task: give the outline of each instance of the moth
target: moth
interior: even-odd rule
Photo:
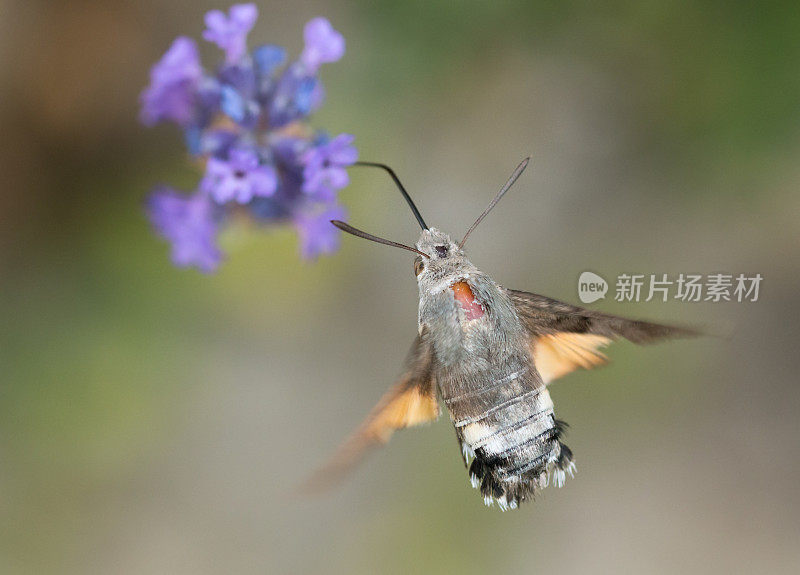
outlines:
[[[530,161],[527,157],[518,167],[458,243],[444,232],[428,226],[393,170],[382,163],[358,162],[387,171],[406,200],[423,231],[414,247],[371,235],[340,221],[331,222],[341,230],[362,238],[416,253],[413,266],[419,289],[418,332],[407,358],[403,373],[351,437],[337,451],[329,464],[309,480],[310,489],[332,480],[356,463],[369,448],[386,443],[395,430],[434,421],[440,415],[439,395],[451,418],[472,486],[479,489],[487,506],[496,502],[501,510],[514,509],[552,482],[560,487],[575,470],[572,452],[562,441],[566,424],[556,418],[548,384],[578,368],[591,369],[608,361],[600,348],[621,337],[638,344],[698,333],[691,329],[633,320],[578,307],[544,296],[502,287],[468,260],[463,248],[469,236],[519,177]]]

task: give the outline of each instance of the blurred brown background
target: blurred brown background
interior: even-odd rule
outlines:
[[[428,222],[460,236],[521,158],[532,153],[534,165],[471,239],[470,258],[501,283],[577,303],[576,277],[588,268],[612,281],[620,273],[762,273],[758,303],[616,303],[610,298],[592,307],[628,315],[709,326],[727,336],[639,349],[624,343],[612,347],[610,367],[569,376],[552,388],[558,416],[572,424],[568,442],[577,456],[578,476],[516,512],[489,511],[469,485],[447,417],[430,428],[401,432],[332,495],[312,500],[293,498],[289,492],[356,425],[393,381],[416,328],[417,295],[410,256],[347,237],[337,255],[312,264],[300,262],[290,230],[229,229],[222,241],[230,259],[214,277],[175,269],[141,213],[142,198],[159,181],[191,188],[198,179],[173,128],[146,130],[137,124],[137,99],[151,65],[179,33],[199,38],[205,10],[228,5],[180,0],[52,2],[0,0],[0,171],[4,183],[0,201],[0,573],[621,573],[796,573],[800,562],[798,292],[800,252],[800,12],[795,4],[616,2],[601,8],[590,2],[259,2],[261,16],[250,43],[281,43],[298,53],[304,21],[325,14],[347,39],[346,58],[323,71],[329,97],[314,125],[354,133],[363,158],[391,163],[414,194]],[[388,180],[379,173],[357,172],[342,196],[355,225],[407,243],[417,238],[416,224]],[[204,47],[207,66],[218,54]]]

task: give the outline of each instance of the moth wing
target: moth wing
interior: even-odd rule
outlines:
[[[317,471],[305,484],[302,491],[318,491],[340,479],[361,460],[369,449],[386,443],[395,430],[430,422],[438,418],[440,411],[436,396],[436,384],[432,373],[433,353],[425,330],[416,338],[406,359],[404,371],[393,387],[383,396],[364,421],[355,431],[339,448],[324,466]]]
[[[546,384],[579,368],[588,369],[607,363],[607,358],[599,349],[622,337],[636,344],[648,344],[672,338],[698,336],[701,332],[688,328],[629,319],[583,308],[562,302],[540,295],[517,290],[505,289],[531,339],[529,343],[535,366]]]

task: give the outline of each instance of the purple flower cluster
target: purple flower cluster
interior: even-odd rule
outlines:
[[[180,267],[193,266],[205,272],[215,271],[223,256],[217,244],[217,234],[230,212],[244,210],[256,222],[291,222],[298,232],[301,254],[308,259],[337,250],[340,232],[328,220],[345,218],[345,212],[337,202],[337,193],[350,182],[346,170],[359,156],[349,133],[331,137],[308,126],[307,118],[322,105],[325,93],[317,74],[321,65],[339,60],[344,55],[345,41],[324,17],[310,20],[303,29],[305,46],[298,60],[288,63],[284,48],[266,44],[248,52],[247,37],[257,20],[258,10],[254,4],[233,5],[227,15],[217,9],[206,14],[203,38],[217,45],[224,53],[224,61],[212,75],[203,70],[194,40],[179,36],[151,71],[150,84],[141,95],[141,121],[148,127],[164,121],[176,124],[183,130],[189,152],[205,162],[205,173],[193,195],[186,195],[169,188],[155,189],[147,204],[148,215],[156,231],[172,244],[172,261]]]

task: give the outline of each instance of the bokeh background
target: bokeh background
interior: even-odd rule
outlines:
[[[337,254],[313,264],[300,261],[291,230],[233,227],[222,237],[229,259],[215,276],[175,269],[142,214],[142,200],[161,181],[192,188],[200,176],[185,158],[179,133],[169,127],[146,130],[137,123],[137,99],[152,65],[178,33],[200,38],[204,11],[226,5],[178,0],[142,2],[2,0],[0,24],[0,319],[0,572],[5,573],[620,573],[796,573],[800,562],[800,409],[797,288],[800,277],[800,14],[794,2],[561,2],[258,2],[262,14],[250,41],[281,43],[298,53],[303,23],[315,15],[326,15],[347,39],[348,54],[323,72],[329,98],[314,125],[355,134],[363,158],[393,164],[431,223],[460,236],[521,158],[531,153],[534,165],[471,239],[470,258],[500,283],[577,303],[576,277],[588,268],[613,281],[618,273],[762,273],[764,279],[758,303],[616,303],[610,298],[591,307],[625,315],[704,325],[721,336],[639,349],[625,342],[612,347],[610,367],[568,376],[552,388],[558,416],[572,424],[568,441],[579,465],[577,477],[514,513],[487,509],[468,483],[447,417],[427,428],[401,432],[331,495],[301,499],[290,492],[350,432],[394,380],[416,329],[417,293],[409,255],[348,237]],[[341,193],[354,224],[403,242],[415,241],[417,226],[388,179],[378,172],[352,171],[352,185]],[[206,46],[206,64],[218,54]]]

